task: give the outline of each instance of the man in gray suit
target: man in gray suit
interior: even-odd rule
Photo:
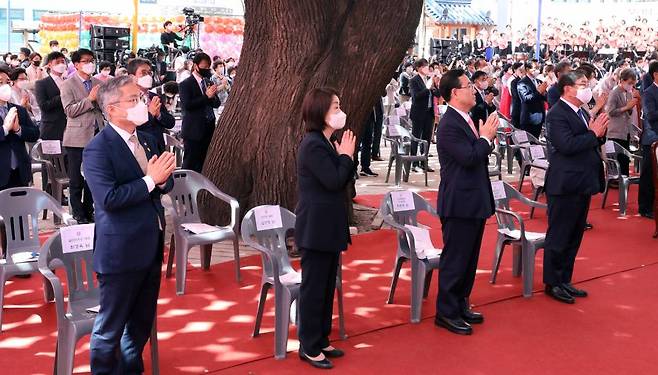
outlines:
[[[82,153],[84,148],[98,131],[104,126],[103,116],[96,102],[97,91],[102,82],[92,77],[96,69],[93,52],[86,49],[80,49],[71,54],[71,59],[77,71],[61,85],[61,100],[67,119],[66,128],[64,132],[63,142],[68,160],[68,173],[70,181],[69,189],[70,193],[70,203],[73,213],[73,217],[80,223],[86,223],[93,222],[93,200],[88,187],[81,173]]]

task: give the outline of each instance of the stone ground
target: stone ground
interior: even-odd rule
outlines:
[[[387,161],[373,161],[370,168],[380,176],[375,177],[360,177],[356,182],[357,194],[383,194],[395,190],[411,190],[416,192],[429,191],[437,191],[439,182],[439,164],[436,155],[436,146],[432,144],[430,154],[430,166],[436,171],[428,174],[428,186],[424,186],[424,174],[411,172],[408,183],[402,182],[400,187],[396,187],[394,181],[394,164],[392,169],[389,183],[384,182],[388,165],[388,157],[390,153],[390,146],[382,144],[381,152],[383,158]],[[358,205],[354,205],[354,211],[357,224],[358,233],[372,230],[371,225],[377,213],[376,209]],[[212,253],[211,264],[215,264],[234,260],[232,242],[227,242],[214,244]],[[168,198],[164,196],[163,203],[167,212],[167,230],[165,241],[168,245],[171,234],[172,223],[169,213],[170,202]],[[53,222],[51,213],[46,220],[39,219],[40,231],[54,230],[56,227]],[[503,162],[503,179],[509,182],[518,180],[518,167],[515,162],[514,174],[508,174],[505,164]],[[195,267],[200,267],[200,255],[198,247],[189,252],[189,260]],[[258,254],[254,250],[240,242],[240,256],[244,257]],[[35,186],[41,186],[40,175],[35,175]]]

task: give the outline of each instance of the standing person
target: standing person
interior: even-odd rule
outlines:
[[[440,260],[439,287],[436,304],[435,324],[457,334],[469,335],[473,332],[470,324],[482,323],[484,319],[482,315],[471,310],[469,299],[473,286],[486,219],[494,214],[494,200],[488,173],[488,158],[495,138],[499,120],[495,113],[490,115],[484,124],[480,122],[479,133],[468,113],[475,104],[475,92],[463,69],[454,69],[443,75],[439,86],[441,95],[448,102],[448,107],[438,126],[437,145],[441,177],[438,193],[437,212],[441,220],[444,246]]]
[[[521,106],[521,102],[518,91],[518,84],[520,80],[526,76],[525,66],[522,62],[518,62],[513,64],[512,68],[514,73],[514,77],[510,80],[510,93],[512,98],[511,105],[511,116],[512,124],[515,128],[519,128],[520,124]]]
[[[641,164],[640,179],[638,201],[640,215],[647,218],[654,218],[653,208],[655,199],[653,170],[651,161],[652,159],[651,148],[651,144],[658,141],[658,61],[652,61],[649,65],[648,75],[653,78],[653,83],[647,87],[642,96],[644,115],[644,123],[641,141],[643,162]]]
[[[93,52],[86,49],[80,49],[72,53],[71,58],[76,70],[69,78],[62,83],[60,88],[62,105],[67,118],[67,122],[63,138],[63,145],[67,154],[68,167],[67,171],[70,182],[69,189],[70,195],[69,199],[74,219],[81,223],[94,222],[93,205],[93,200],[87,184],[81,173],[82,155],[83,150],[96,133],[104,126],[103,116],[96,101],[98,89],[101,82],[91,76],[96,70]]]
[[[350,130],[343,131],[341,144],[330,141],[332,134],[346,125],[346,114],[341,111],[338,93],[332,88],[315,88],[308,93],[303,102],[302,113],[306,134],[299,147],[297,161],[299,201],[296,210],[295,241],[301,252],[302,283],[300,287],[299,306],[300,310],[298,334],[300,343],[299,357],[316,368],[333,368],[329,359],[345,355],[342,351],[331,346],[328,338],[331,330],[334,293],[340,253],[346,250],[350,239],[345,189],[353,174],[353,158],[356,139]]]
[[[383,98],[379,98],[378,102],[375,104],[374,111],[375,119],[373,135],[373,139],[371,152],[371,161],[381,161],[385,160],[381,156],[380,149],[382,132],[384,111]]]
[[[409,62],[404,62],[404,71],[400,74],[399,83],[399,94],[400,104],[404,104],[410,100],[410,81],[414,76],[414,68],[413,64]]]
[[[66,70],[66,65],[64,55],[59,52],[52,52],[47,56],[49,75],[45,78],[35,82],[35,94],[37,102],[41,110],[41,139],[46,140],[63,140],[67,120],[62,103],[60,93],[60,88],[64,81],[61,76]]]
[[[48,75],[41,66],[42,60],[42,56],[38,52],[34,52],[28,57],[31,63],[26,69],[25,68],[28,80],[32,85],[36,81],[44,78]]]
[[[193,75],[179,83],[179,95],[182,112],[182,136],[185,150],[182,169],[190,169],[201,173],[207,153],[215,128],[215,120],[214,108],[218,108],[221,103],[217,95],[218,86],[211,83],[210,79],[212,75],[210,57],[204,53],[197,53],[193,60]]]
[[[487,73],[480,71],[476,71],[471,78],[476,92],[476,105],[471,109],[470,114],[471,118],[476,126],[476,128],[481,121],[485,123],[489,115],[496,112],[496,106],[493,104],[494,96],[493,92],[486,93],[486,91],[489,87],[489,79]]]
[[[161,34],[160,40],[165,52],[170,53],[170,48],[177,49],[178,47],[177,41],[183,41],[183,38],[174,31],[175,27],[172,22],[168,20],[163,25],[164,30]],[[179,29],[180,32],[180,26]]]
[[[142,352],[154,324],[160,284],[164,244],[165,216],[160,196],[173,189],[172,173],[175,167],[175,159],[172,153],[164,152],[150,135],[136,129],[148,116],[148,109],[142,98],[143,94],[131,77],[121,77],[104,84],[98,93],[98,101],[109,123],[86,147],[83,154],[85,175],[97,205],[93,266],[97,276],[100,292],[100,310],[94,322],[90,343],[90,362],[92,374],[140,374],[144,372]]]
[[[546,82],[539,83],[535,77],[537,70],[532,64],[528,63],[525,68],[528,74],[518,82],[517,86],[519,99],[521,106],[519,121],[519,128],[526,131],[531,134],[536,138],[540,137],[545,118],[545,114],[546,92],[548,87]]]
[[[607,135],[608,139],[616,142],[629,151],[630,143],[630,137],[633,127],[631,117],[634,108],[638,103],[637,99],[633,98],[632,91],[635,86],[637,79],[634,71],[630,68],[620,72],[620,82],[611,93],[608,98],[606,106],[606,112],[610,119]],[[617,158],[620,168],[620,173],[625,176],[629,176],[629,166],[630,160],[625,154],[618,154]]]
[[[41,111],[34,95],[28,88],[30,83],[26,74],[25,70],[21,68],[11,70],[9,77],[12,82],[12,97],[10,102],[16,105],[19,105],[26,109],[33,123],[39,126],[41,119]]]
[[[361,135],[358,141],[358,148],[360,155],[361,172],[359,174],[362,176],[378,177],[378,174],[372,171],[370,167],[371,166],[374,132],[377,120],[376,117],[375,107],[373,107],[365,125],[363,126]],[[356,160],[354,164],[358,164],[358,160]]]
[[[549,109],[554,105],[560,100],[560,94],[556,84],[550,86],[547,92],[547,100]],[[571,64],[567,61],[562,61],[557,64],[554,69],[557,80],[563,74],[572,71]]]
[[[586,291],[575,288],[571,283],[575,260],[583,237],[591,196],[604,190],[604,172],[600,149],[609,122],[607,114],[603,114],[594,119],[581,106],[591,100],[592,94],[587,77],[581,70],[562,74],[557,84],[561,95],[560,101],[553,106],[547,115],[547,134],[549,167],[546,173],[545,188],[548,206],[548,227],[546,237],[544,255],[544,273],[545,293],[558,301],[571,304],[575,302],[574,297],[587,297]]]
[[[423,58],[415,61],[415,67],[418,74],[412,78],[409,85],[412,102],[410,113],[410,118],[412,122],[412,133],[414,137],[427,141],[428,146],[431,143],[434,120],[434,113],[433,100],[434,94],[437,90],[435,83],[429,72],[429,64],[427,60]],[[417,171],[424,169],[428,172],[435,172],[432,168],[427,165],[420,166],[419,162],[415,162],[414,168]],[[411,151],[411,155],[417,155],[418,149],[418,142],[412,142]]]
[[[52,53],[53,52],[60,52],[60,48],[59,43],[57,40],[51,40],[49,43],[49,47]]]
[[[31,160],[26,149],[26,142],[36,142],[39,137],[39,129],[32,122],[27,112],[23,107],[10,103],[11,91],[9,76],[6,69],[0,67],[0,117],[2,125],[0,129],[0,190],[17,187],[27,186],[32,179]]]
[[[148,121],[139,126],[140,131],[149,133],[154,137],[160,148],[165,149],[164,135],[168,129],[172,129],[175,125],[175,119],[162,104],[162,96],[156,94],[150,91],[154,81],[150,61],[142,58],[135,58],[128,63],[126,68],[129,75],[141,90],[148,107]]]
[[[94,75],[94,79],[95,78],[102,82],[105,82],[110,79],[113,78],[112,74],[113,68],[114,70],[114,65],[108,61],[101,61],[98,68],[99,72],[98,74]]]

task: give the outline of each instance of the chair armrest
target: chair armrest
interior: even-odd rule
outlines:
[[[496,208],[496,213],[503,215],[510,216],[518,222],[521,236],[520,238],[524,240],[525,240],[525,226],[524,222],[522,218],[518,213],[508,210],[500,208]]]
[[[203,188],[215,197],[229,204],[231,208],[231,220],[229,225],[237,234],[238,225],[239,207],[240,209],[239,203],[236,199],[232,197],[218,189],[215,185],[211,183],[207,183]]]
[[[528,206],[536,208],[547,209],[547,204],[532,200],[520,194],[519,193],[519,198],[518,200],[522,203]]]
[[[47,263],[47,257],[48,251],[47,247],[51,242],[49,239],[41,248],[39,252],[38,267],[41,274],[48,280],[52,287],[54,296],[57,316],[58,318],[65,316],[66,312],[64,305],[64,295],[61,281],[50,268]]]

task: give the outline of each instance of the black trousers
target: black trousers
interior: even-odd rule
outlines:
[[[548,211],[548,227],[545,239],[543,280],[546,285],[553,286],[571,282],[575,260],[583,237],[591,199],[591,195],[547,195]]]
[[[412,135],[417,138],[424,140],[428,142],[428,148],[431,143],[434,122],[434,118],[433,113],[428,111],[425,115],[418,119],[412,121]],[[412,142],[411,147],[411,151],[412,155],[417,155],[418,149],[418,142]],[[420,151],[424,152],[425,150]]]
[[[639,204],[639,213],[649,213],[653,212],[654,200],[655,199],[654,192],[654,181],[651,150],[651,146],[642,145],[642,155],[643,159],[641,165],[638,202]]]
[[[150,336],[154,322],[161,278],[162,254],[162,249],[155,258],[151,266],[147,269],[131,272],[112,274],[97,274],[100,291],[100,310],[94,322],[90,345],[90,359],[91,371],[93,375],[108,374],[140,374],[144,372],[144,366],[142,356],[143,349]],[[163,247],[163,235],[160,231],[159,247]]]
[[[211,134],[200,141],[184,139],[184,151],[182,168],[192,170],[201,173],[207,154],[208,149],[213,135]]]
[[[621,175],[629,176],[629,171],[630,159],[626,155],[622,154],[617,154],[617,161],[619,162]],[[630,146],[629,138],[623,139],[625,140],[619,139],[610,138],[610,140],[616,142],[623,147],[628,150]]]
[[[361,135],[359,144],[360,156],[360,162],[362,170],[370,168],[371,162],[373,141],[374,123],[369,121],[364,127]],[[358,160],[357,162],[354,164],[358,164]]]
[[[71,147],[67,147],[65,148],[68,164],[68,168],[67,172],[70,180],[69,189],[69,203],[75,218],[86,218],[91,219],[93,215],[93,199],[88,186],[81,173],[82,159],[83,148]]]
[[[473,286],[486,219],[441,218],[442,226],[442,231],[444,246],[440,260],[440,269],[438,274],[439,284],[439,289],[436,302],[436,308],[437,314],[448,318],[458,318],[464,309],[469,307],[468,302]]]
[[[322,349],[330,345],[329,336],[331,331],[334,295],[340,252],[329,252],[301,249],[301,256],[302,282],[300,287],[299,308],[300,309],[298,335],[301,347],[305,353],[312,357],[320,354]]]
[[[383,106],[378,104],[375,106],[376,118],[374,125],[372,145],[371,152],[372,157],[381,157],[380,150],[381,139],[382,135],[383,117]]]

